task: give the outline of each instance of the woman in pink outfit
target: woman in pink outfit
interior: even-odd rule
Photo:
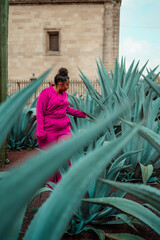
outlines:
[[[44,89],[40,94],[38,98],[37,105],[37,133],[38,145],[40,149],[45,149],[54,143],[63,141],[61,139],[66,139],[71,137],[71,125],[70,120],[67,114],[77,117],[81,118],[85,118],[87,115],[83,112],[69,107],[68,96],[66,92],[69,87],[69,83],[68,70],[64,68],[61,68],[56,76],[54,80],[55,84],[51,84],[49,88]],[[55,178],[51,180],[55,182],[60,180],[61,176],[58,172],[58,179]]]

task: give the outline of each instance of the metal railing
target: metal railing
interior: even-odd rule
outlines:
[[[15,93],[21,90],[25,87],[31,83],[31,81],[29,80],[9,80],[8,83],[8,95],[14,94]],[[86,88],[85,85],[82,80],[70,80],[70,85],[68,91],[67,89],[67,93],[72,94],[76,92],[77,92],[77,94],[81,95],[85,94],[85,90],[84,89]],[[40,92],[44,89],[49,87],[53,82],[54,81],[48,80],[43,82],[33,96],[29,101],[28,104],[30,104],[35,98],[39,96]],[[93,85],[98,92],[100,92],[100,88],[99,84],[97,80],[91,80],[92,85]]]

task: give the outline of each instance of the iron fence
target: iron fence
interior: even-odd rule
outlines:
[[[9,80],[8,83],[8,95],[11,95],[16,93],[21,90],[25,87],[31,83],[31,81],[29,80]],[[71,80],[70,83],[69,89],[66,91],[70,94],[74,94],[73,93],[77,92],[77,94],[81,95],[85,94],[85,85],[82,80]],[[52,81],[48,80],[42,83],[38,89],[34,94],[30,100],[29,100],[27,104],[30,104],[35,98],[39,96],[40,92],[44,89],[50,86],[51,83],[53,83]],[[97,80],[91,80],[92,85],[93,85],[98,92],[100,92],[100,88],[99,84]]]

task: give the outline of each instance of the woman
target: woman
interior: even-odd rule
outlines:
[[[68,96],[66,92],[69,87],[69,83],[68,70],[65,68],[60,68],[58,74],[56,75],[54,80],[55,84],[51,84],[49,88],[44,89],[40,94],[38,98],[37,105],[37,133],[38,145],[40,149],[44,149],[50,146],[51,144],[62,141],[62,139],[71,138],[71,125],[70,120],[67,114],[77,117],[81,118],[85,118],[87,115],[83,112],[69,107]],[[60,180],[60,173],[57,179]],[[55,183],[55,178],[54,181]]]

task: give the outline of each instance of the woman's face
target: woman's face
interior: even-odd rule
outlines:
[[[69,87],[69,82],[70,84],[69,80],[67,80],[63,83],[62,84],[60,90],[62,92],[67,91]]]

